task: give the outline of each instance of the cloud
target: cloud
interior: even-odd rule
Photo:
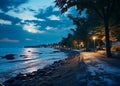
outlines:
[[[70,26],[71,24],[72,26],[72,21],[70,20],[69,19],[67,16],[63,15],[62,16],[60,10],[57,10],[59,9],[52,6],[50,6],[44,10],[42,9],[39,10],[39,13],[36,14],[35,17],[45,19],[45,21],[43,22],[39,22],[35,21],[34,23],[36,23],[38,25],[43,26],[40,28],[45,29],[46,29],[47,25],[48,26],[55,28],[59,28],[60,29],[64,27],[65,28]]]
[[[58,29],[53,27],[48,26],[44,29],[49,30],[51,30],[54,31],[52,30],[56,31]]]
[[[0,9],[2,9],[2,11],[7,12],[8,10],[16,8],[22,4],[27,3],[29,1],[27,0],[0,0]]]
[[[54,5],[55,4],[53,0],[29,0],[29,2],[21,5],[20,7],[32,8],[32,10],[38,11],[40,9],[45,9],[51,5]]]
[[[33,20],[44,21],[44,19],[39,18],[39,19],[33,16],[35,15],[34,12],[33,12],[29,10],[24,10],[23,12],[19,13],[16,12],[12,10],[11,10],[6,13],[10,16],[14,16],[23,20]]]
[[[5,20],[0,19],[0,24],[2,24],[11,25],[13,23],[11,21]]]
[[[0,13],[5,13],[1,10],[0,8]]]
[[[31,41],[33,39],[27,38],[24,40]]]
[[[8,15],[4,13],[0,13],[0,19],[7,21],[9,21],[13,24],[15,24],[21,21],[21,19],[14,17]]]
[[[4,38],[0,40],[0,42],[7,42],[14,43],[18,43],[19,41],[20,40],[15,40],[7,38]]]
[[[50,6],[45,9],[39,9],[39,11],[35,16],[35,17],[45,19],[49,19],[46,17],[48,17],[52,15],[58,16],[62,14],[61,13],[60,11],[55,9],[55,8],[56,7]]]
[[[52,10],[55,12],[56,11],[60,11],[60,9],[56,7]]]
[[[22,5],[22,9],[20,5],[18,8],[14,9],[10,9],[9,11],[5,12],[1,10],[0,13],[0,19],[7,21],[11,21],[12,23],[12,25],[0,25],[1,32],[0,39],[5,38],[18,39],[20,42],[19,41],[18,45],[22,45],[26,44],[27,45],[45,43],[51,43],[60,41],[61,37],[63,37],[67,35],[70,31],[67,27],[72,26],[72,21],[71,21],[65,16],[60,14],[62,13],[57,9],[54,8],[56,7],[50,6],[46,9],[39,9],[39,12],[32,8],[28,9],[28,7],[23,6],[24,4]],[[3,44],[5,44],[4,41]],[[13,43],[8,43],[11,44]],[[0,46],[2,46],[1,44]]]
[[[44,19],[35,17],[36,12],[35,11],[35,10],[28,8],[19,8],[15,10],[9,10],[6,14],[10,16],[13,16],[22,20],[22,21],[31,20],[44,21],[46,20]]]
[[[63,15],[66,16],[69,14],[73,15],[74,16],[78,16],[79,11],[75,9],[77,8],[75,7],[76,6],[72,7],[69,9],[68,8],[68,12],[67,10]]]
[[[31,33],[37,33],[41,34],[45,32],[38,29],[40,28],[40,27],[32,25],[32,24],[28,25],[24,25],[23,30],[27,31]]]
[[[59,21],[60,19],[60,17],[55,15],[52,15],[46,18],[49,18],[47,19]]]
[[[54,28],[49,26],[48,26],[47,25],[46,30],[52,30]]]

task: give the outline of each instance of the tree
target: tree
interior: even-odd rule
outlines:
[[[72,44],[73,40],[73,35],[69,33],[67,37],[65,38],[63,37],[60,43],[62,46],[63,48],[65,46],[71,48],[69,47],[73,47],[73,42]]]
[[[102,25],[97,27],[92,31],[92,35],[96,36],[96,37],[98,41],[98,43],[101,42],[105,43],[105,35],[104,26]],[[110,31],[109,32],[110,36],[111,48],[112,46],[112,42],[115,42],[120,39],[118,39],[119,35],[120,34],[115,34],[116,32],[115,33],[116,29],[118,33],[119,30],[118,29],[111,27],[110,26]]]
[[[120,11],[119,13],[118,11],[120,7],[120,0],[55,0],[56,6],[58,6],[61,10],[62,12],[66,12],[70,7],[75,6],[76,6],[76,8],[80,11],[84,11],[82,10],[87,9],[88,13],[92,11],[93,11],[103,20],[105,29],[106,46],[106,51],[107,57],[111,57],[110,43],[109,36],[109,29],[110,19],[114,18],[116,14],[119,15],[120,15]]]
[[[73,34],[74,38],[73,36],[74,40],[76,40],[78,42],[78,46],[80,42],[85,42],[83,43],[87,46],[86,47],[88,46],[88,42],[89,36],[88,38],[89,29],[89,25],[87,25],[87,18],[76,16],[78,17],[73,17],[72,15],[68,15],[69,18],[73,21],[74,25],[76,25],[75,31],[74,29],[73,32],[74,36]]]

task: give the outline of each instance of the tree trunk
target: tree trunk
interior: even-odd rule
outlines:
[[[111,57],[111,48],[110,43],[109,30],[109,23],[107,15],[105,19],[104,17],[104,21],[105,31],[105,35],[106,41],[105,39],[106,43],[106,53],[107,57]]]

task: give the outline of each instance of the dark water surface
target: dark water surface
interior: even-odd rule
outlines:
[[[67,57],[68,56],[64,53],[59,51],[59,50],[51,48],[0,48],[0,82],[6,81],[5,80],[15,76],[20,73],[27,73],[35,71],[38,69],[40,69],[46,66],[47,65],[52,64],[53,62]],[[15,54],[15,59],[11,60],[3,59],[2,56],[4,56],[8,54]]]

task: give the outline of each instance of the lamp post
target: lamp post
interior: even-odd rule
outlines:
[[[95,43],[96,37],[95,36],[93,37],[94,43],[94,53],[95,51],[96,45],[95,47],[96,44]]]

